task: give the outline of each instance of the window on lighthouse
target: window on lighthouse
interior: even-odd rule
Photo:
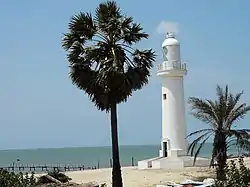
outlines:
[[[168,54],[168,50],[166,46],[164,46],[163,49],[163,61],[168,61],[167,54]]]
[[[163,100],[166,100],[167,99],[167,95],[165,94],[163,94]]]

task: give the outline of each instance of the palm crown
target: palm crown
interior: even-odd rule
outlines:
[[[246,115],[250,108],[246,103],[239,103],[240,99],[244,92],[237,93],[236,96],[229,92],[228,86],[223,89],[218,85],[216,90],[218,99],[214,101],[206,99],[201,99],[193,97],[189,98],[189,103],[191,106],[191,114],[196,118],[210,125],[210,128],[198,130],[188,135],[188,137],[196,135],[200,135],[189,145],[188,151],[191,155],[195,157],[194,162],[199,154],[201,149],[210,137],[214,136],[213,150],[211,164],[213,163],[214,159],[218,159],[221,155],[225,160],[227,156],[227,151],[230,146],[239,146],[244,149],[250,150],[250,147],[248,129],[236,129],[234,124],[240,120]]]
[[[70,76],[74,84],[81,89],[84,90],[99,109],[109,111],[112,103],[118,103],[126,101],[129,96],[131,96],[132,92],[143,87],[148,81],[150,74],[149,70],[152,68],[155,55],[152,49],[146,50],[133,49],[133,45],[143,39],[148,37],[148,34],[142,31],[142,27],[140,25],[133,22],[133,18],[122,15],[120,10],[114,1],[107,1],[106,3],[102,3],[97,7],[94,18],[90,13],[80,13],[72,18],[69,24],[69,33],[64,35],[63,46],[68,52],[68,59],[70,63]]]

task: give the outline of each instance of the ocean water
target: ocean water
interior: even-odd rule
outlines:
[[[79,165],[83,164],[87,167],[97,166],[98,161],[100,168],[110,167],[111,147],[82,147],[80,148],[59,148],[41,149],[19,150],[4,150],[0,151],[0,167],[4,167],[9,166],[14,162],[18,165],[45,165]],[[159,152],[160,146],[148,145],[149,146],[143,145],[145,146],[120,146],[120,158],[122,166],[131,166],[132,162],[132,156],[134,159],[134,164],[137,165],[137,161],[144,159],[158,156]],[[201,152],[200,156],[205,157],[211,157],[212,144],[207,143],[203,148]],[[17,158],[20,161],[16,162]]]

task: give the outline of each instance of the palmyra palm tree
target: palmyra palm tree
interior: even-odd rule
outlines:
[[[69,24],[69,32],[64,35],[62,47],[68,52],[67,58],[70,64],[70,76],[73,83],[80,89],[86,92],[90,99],[100,111],[110,112],[111,118],[112,155],[113,161],[112,185],[116,187],[122,187],[122,182],[121,169],[119,157],[119,153],[117,125],[117,104],[124,102],[132,95],[132,92],[140,89],[147,84],[151,69],[155,60],[155,53],[152,49],[144,50],[134,49],[134,44],[142,40],[148,38],[148,34],[144,32],[140,24],[134,23],[132,17],[128,17],[121,13],[120,9],[114,1],[108,1],[100,4],[96,9],[94,17],[89,13],[80,13],[72,17]]]
[[[189,98],[189,103],[191,107],[191,114],[196,118],[210,125],[210,128],[198,130],[188,135],[188,137],[195,136],[199,136],[188,146],[188,153],[191,153],[191,156],[194,156],[194,163],[201,150],[201,149],[210,137],[214,137],[213,140],[213,149],[212,153],[211,166],[216,160],[217,164],[217,178],[222,181],[225,177],[224,169],[226,164],[228,148],[231,146],[238,146],[246,150],[250,151],[249,134],[249,129],[236,129],[235,123],[244,118],[244,117],[250,109],[250,107],[245,103],[240,103],[240,99],[243,94],[243,92],[238,93],[234,95],[229,92],[228,85],[223,89],[217,85],[216,93],[218,98],[214,101],[207,99],[201,99],[193,97]]]

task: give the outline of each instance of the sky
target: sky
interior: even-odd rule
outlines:
[[[110,145],[110,121],[109,114],[98,111],[90,101],[83,91],[77,89],[71,82],[68,76],[69,70],[65,52],[61,46],[62,34],[68,31],[67,26],[71,16],[80,12],[93,12],[101,1],[97,0],[76,0],[72,1],[52,0],[37,1],[31,0],[20,1],[14,0],[0,0],[0,124],[1,128],[0,149],[42,148],[49,147],[104,146]],[[244,90],[242,101],[250,103],[249,71],[250,67],[250,39],[249,35],[250,25],[250,13],[248,9],[250,1],[246,0],[231,1],[223,0],[195,0],[191,1],[175,0],[159,0],[155,1],[135,0],[119,0],[118,3],[125,14],[133,16],[135,21],[140,23],[146,32],[150,35],[149,39],[141,42],[138,46],[142,48],[153,48],[158,56],[148,85],[140,91],[135,92],[128,102],[120,105],[118,109],[119,137],[120,144],[125,145],[159,144],[161,137],[161,85],[160,78],[156,76],[156,66],[161,63],[161,45],[167,31],[173,31],[177,33],[177,37],[181,44],[181,50],[182,60],[188,63],[188,74],[185,78],[185,93],[186,101],[191,96],[204,98],[215,99],[215,92],[216,84],[223,86],[228,84],[231,92],[235,93]],[[189,115],[189,106],[186,104],[187,114],[187,123],[188,133],[206,126]],[[238,125],[243,128],[250,128],[250,114]]]

